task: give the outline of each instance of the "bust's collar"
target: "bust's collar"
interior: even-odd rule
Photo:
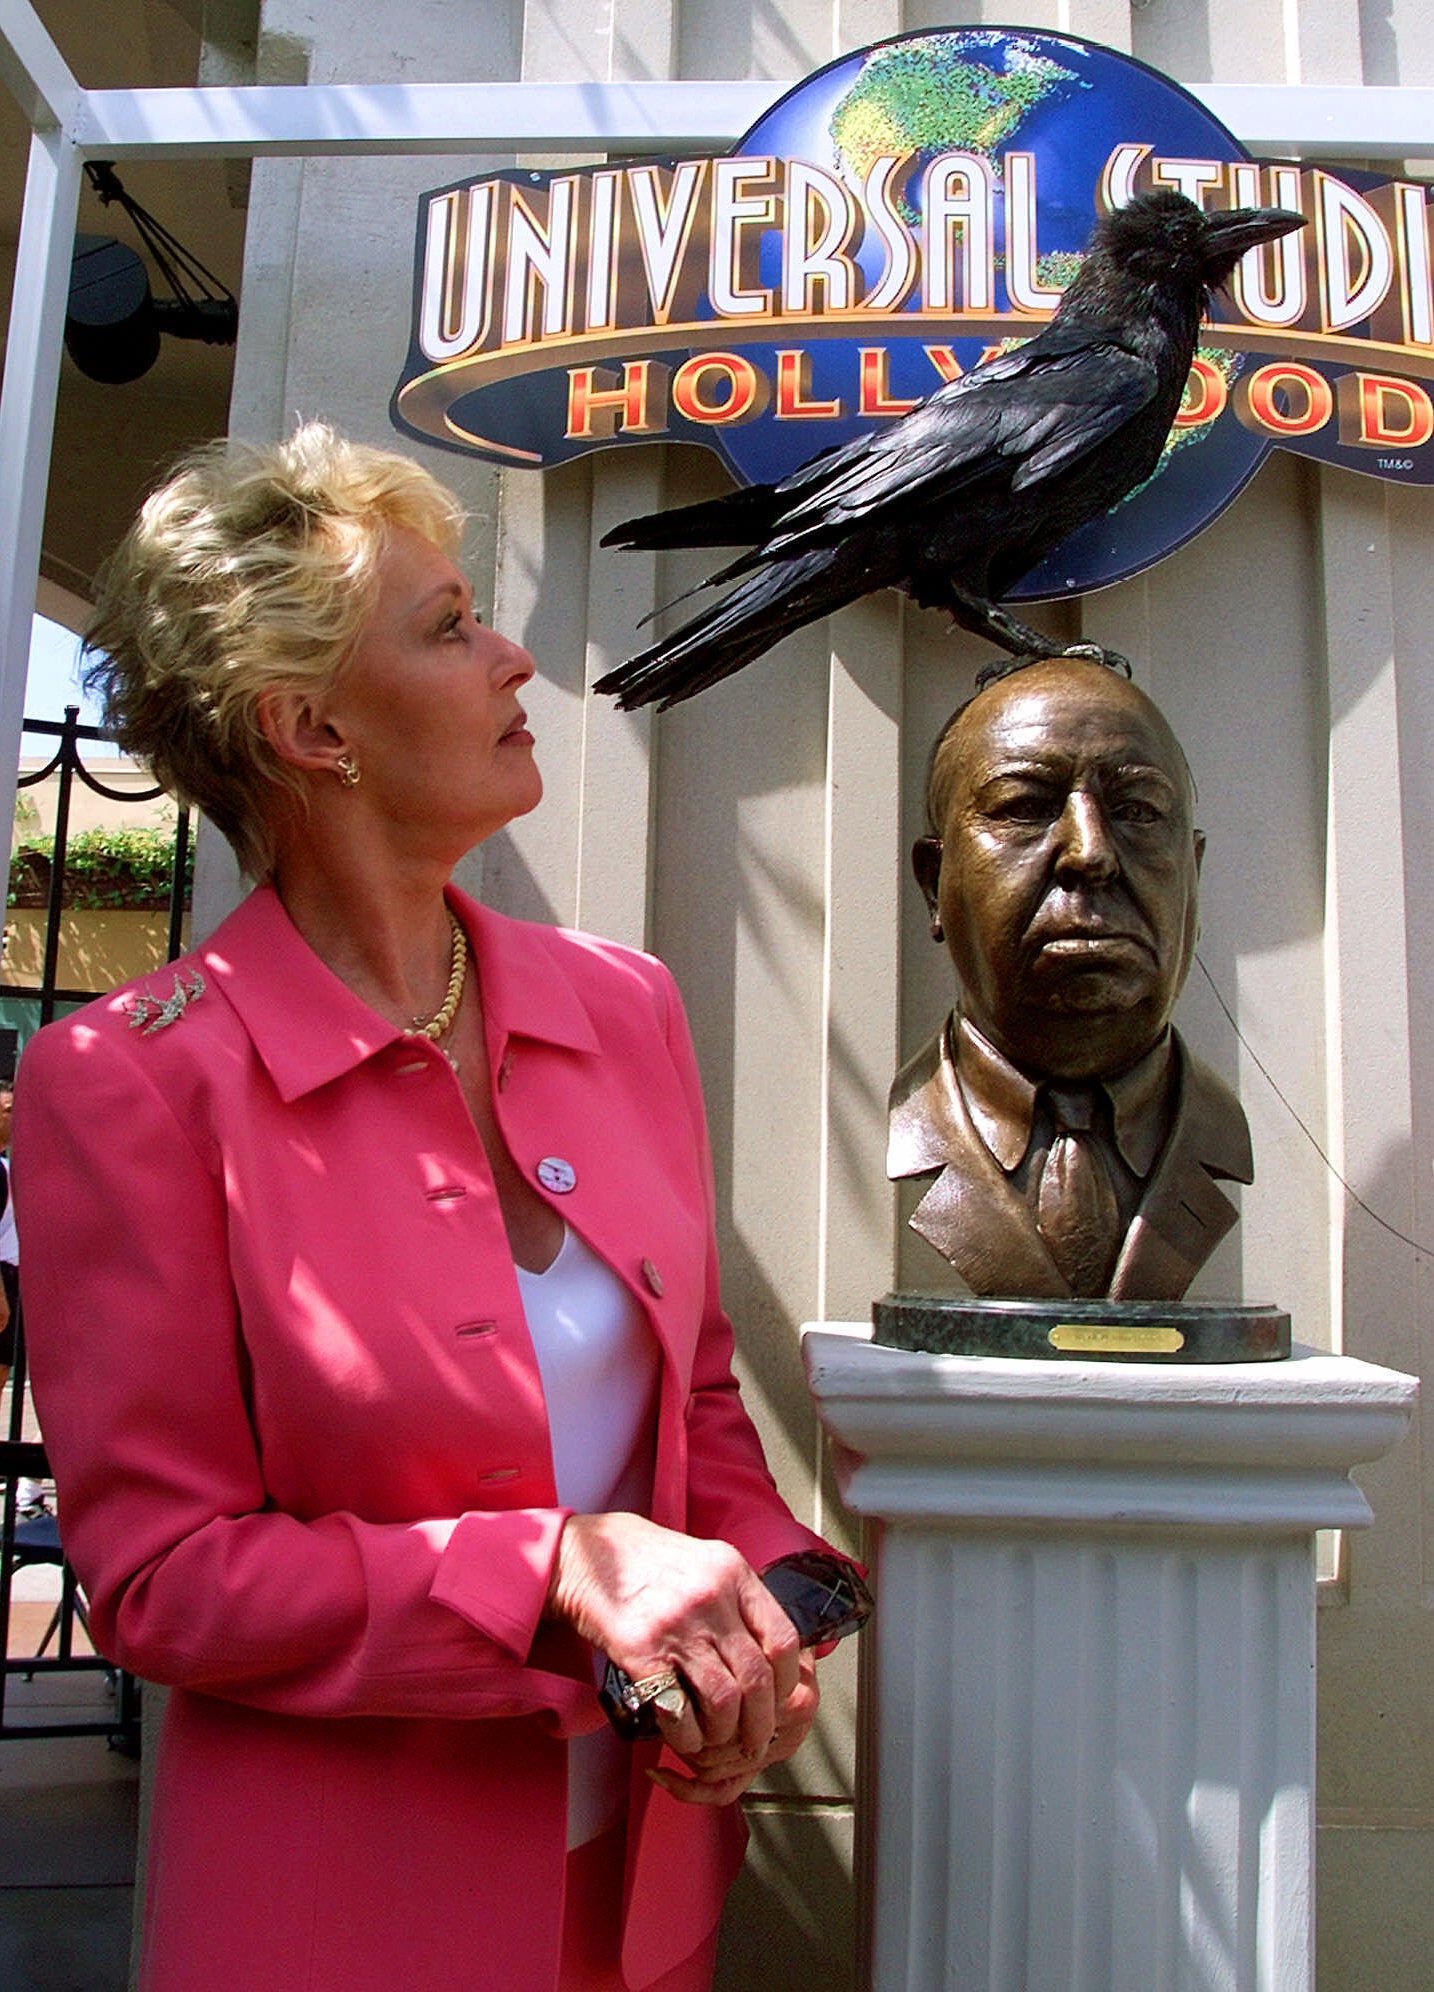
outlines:
[[[986,1148],[1007,1175],[1018,1167],[1029,1145],[1041,1085],[1014,1066],[966,1017],[953,1012],[948,1039],[956,1079],[969,1114]],[[1169,1129],[1167,1102],[1172,1075],[1173,1045],[1168,1025],[1154,1046],[1137,1063],[1118,1076],[1099,1082],[1110,1099],[1116,1144],[1125,1163],[1142,1180],[1149,1174]]]
[[[1028,1149],[1039,1087],[998,1051],[970,1021],[959,1013],[953,1013],[951,1038],[957,1079],[971,1119],[986,1147],[1007,1175],[1017,1167]]]
[[[1115,1139],[1123,1159],[1138,1177],[1148,1176],[1167,1136],[1172,1118],[1169,1101],[1174,1075],[1175,1054],[1171,1030],[1168,1025],[1150,1051],[1123,1074],[1104,1082],[1112,1104]]]

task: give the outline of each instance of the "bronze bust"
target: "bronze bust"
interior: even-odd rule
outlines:
[[[978,1296],[1176,1300],[1237,1217],[1218,1181],[1253,1179],[1248,1126],[1234,1093],[1191,1054],[1168,1021],[1194,955],[1204,835],[1193,826],[1194,787],[1183,752],[1163,716],[1143,692],[1101,662],[1063,657],[1021,665],[980,691],[948,721],[933,753],[926,797],[931,834],[917,841],[912,859],[937,939],[947,943],[959,983],[957,1008],[897,1076],[890,1095],[889,1176],[938,1175],[909,1221]]]

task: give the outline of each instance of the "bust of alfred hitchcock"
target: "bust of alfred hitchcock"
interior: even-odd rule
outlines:
[[[1099,661],[1064,658],[1019,667],[979,692],[949,722],[932,756],[927,801],[931,829],[912,854],[935,938],[946,941],[957,973],[957,1005],[940,1030],[897,1075],[890,1097],[888,1175],[934,1177],[910,1221],[976,1296],[1178,1299],[1237,1216],[1218,1182],[1253,1180],[1248,1126],[1236,1096],[1191,1054],[1169,1021],[1194,953],[1204,835],[1194,827],[1192,778],[1173,732],[1147,695]]]

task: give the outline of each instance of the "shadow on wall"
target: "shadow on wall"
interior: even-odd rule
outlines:
[[[855,1909],[850,1880],[850,1817],[828,1811],[800,1815],[753,1807],[747,1813],[751,1833],[747,1861],[728,1898],[713,1992],[751,1992],[783,1985],[799,1992],[820,1986],[823,1992],[847,1992],[855,1983]]]

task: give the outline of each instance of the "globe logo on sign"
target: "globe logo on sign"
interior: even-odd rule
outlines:
[[[1233,137],[1188,94],[1136,61],[1075,41],[992,30],[912,37],[834,64],[793,91],[744,137],[741,153],[832,159],[844,178],[856,178],[877,153],[911,149],[903,183],[918,187],[929,162],[954,149],[987,161],[996,191],[992,252],[995,304],[1010,309],[1012,184],[1004,163],[1012,151],[1030,157],[1020,197],[1028,201],[1033,180],[1035,220],[1030,292],[1055,297],[1073,274],[1092,222],[1107,161],[1136,134],[1162,159],[1239,161],[1247,157]],[[1199,532],[1247,483],[1270,445],[1242,428],[1227,405],[1218,417],[1174,431],[1157,476],[1108,516],[1073,535],[1011,592],[1011,599],[1037,600],[1093,589],[1137,572]],[[717,441],[739,483],[770,481],[796,467],[795,438],[772,427],[719,433]],[[891,352],[891,394],[925,397],[936,386],[924,348],[932,333],[928,323]],[[855,341],[813,347],[812,395],[817,400],[854,377]],[[1004,341],[983,332],[963,336],[956,316],[947,341],[962,372]],[[1228,381],[1240,358],[1206,345],[1199,357]],[[858,433],[854,418],[823,432],[822,447]],[[880,244],[867,242],[860,253],[868,266],[880,259]]]

